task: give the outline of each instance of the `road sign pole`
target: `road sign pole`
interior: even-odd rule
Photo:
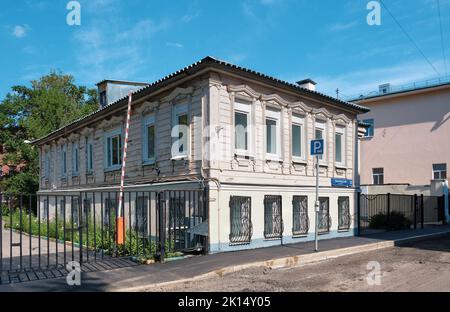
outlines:
[[[317,154],[315,158],[316,160],[316,169],[315,167],[316,175],[316,191],[315,210],[315,252],[319,251],[318,244],[318,230],[319,210],[319,162],[319,157]]]

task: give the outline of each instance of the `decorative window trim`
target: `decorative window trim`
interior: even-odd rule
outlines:
[[[189,99],[192,95],[194,92],[194,87],[190,86],[192,87],[182,88],[178,87],[173,90],[169,95],[161,99],[161,102],[172,102],[187,98]],[[190,102],[190,101],[191,100],[187,101]]]
[[[238,112],[243,113],[247,115],[247,139],[248,143],[247,150],[241,149],[236,149],[236,142],[234,133],[232,136],[232,149],[235,155],[245,157],[254,157],[254,147],[255,143],[253,138],[254,138],[254,109],[254,101],[245,97],[241,95],[232,95],[232,104],[233,108],[232,117],[233,132],[236,128],[235,114]]]
[[[60,177],[63,179],[67,178],[67,155],[67,145],[64,141],[60,147],[61,154],[60,155]]]
[[[147,116],[143,118],[142,128],[143,137],[142,135],[143,140],[142,145],[142,161],[144,165],[151,165],[155,164],[157,155],[156,154],[156,142],[154,142],[154,156],[153,158],[149,158],[147,154],[148,148],[148,133],[147,129],[150,125],[154,127],[155,135],[155,140],[156,138],[156,119],[154,114],[150,115],[147,115]]]
[[[80,156],[79,151],[80,153],[79,144],[76,142],[72,142],[71,144],[72,150],[71,148],[72,172],[72,176],[78,176],[79,174]]]
[[[94,141],[92,137],[86,137],[86,148],[85,152],[86,162],[86,172],[87,174],[91,174],[94,172],[94,168],[95,160],[94,162],[95,157],[94,152]],[[91,160],[90,153],[92,153],[92,158]]]
[[[346,165],[346,144],[347,142],[346,137],[346,133],[347,131],[345,127],[339,125],[335,125],[335,134],[334,138],[335,150],[335,162],[336,166],[341,167],[345,167]],[[341,135],[341,161],[339,162],[337,161],[336,154],[336,137],[337,135]]]

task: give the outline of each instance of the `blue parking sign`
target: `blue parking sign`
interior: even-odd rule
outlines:
[[[318,155],[323,155],[324,153],[324,140],[322,139],[318,140],[312,140],[311,143],[311,155],[315,156]]]

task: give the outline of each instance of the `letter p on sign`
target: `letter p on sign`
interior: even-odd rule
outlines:
[[[324,151],[324,140],[322,139],[320,140],[315,140],[311,141],[311,155],[315,156],[318,155],[323,155]]]

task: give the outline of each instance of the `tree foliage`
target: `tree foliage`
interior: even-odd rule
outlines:
[[[29,142],[44,136],[62,127],[75,120],[96,110],[98,106],[96,90],[76,85],[73,76],[55,72],[51,72],[37,80],[31,81],[31,87],[17,86],[12,87],[12,92],[8,93],[0,104],[0,144],[4,148],[3,164],[7,164],[13,168],[24,167],[19,172],[0,179],[0,191],[19,193],[31,193],[37,190],[39,181],[38,152]]]

